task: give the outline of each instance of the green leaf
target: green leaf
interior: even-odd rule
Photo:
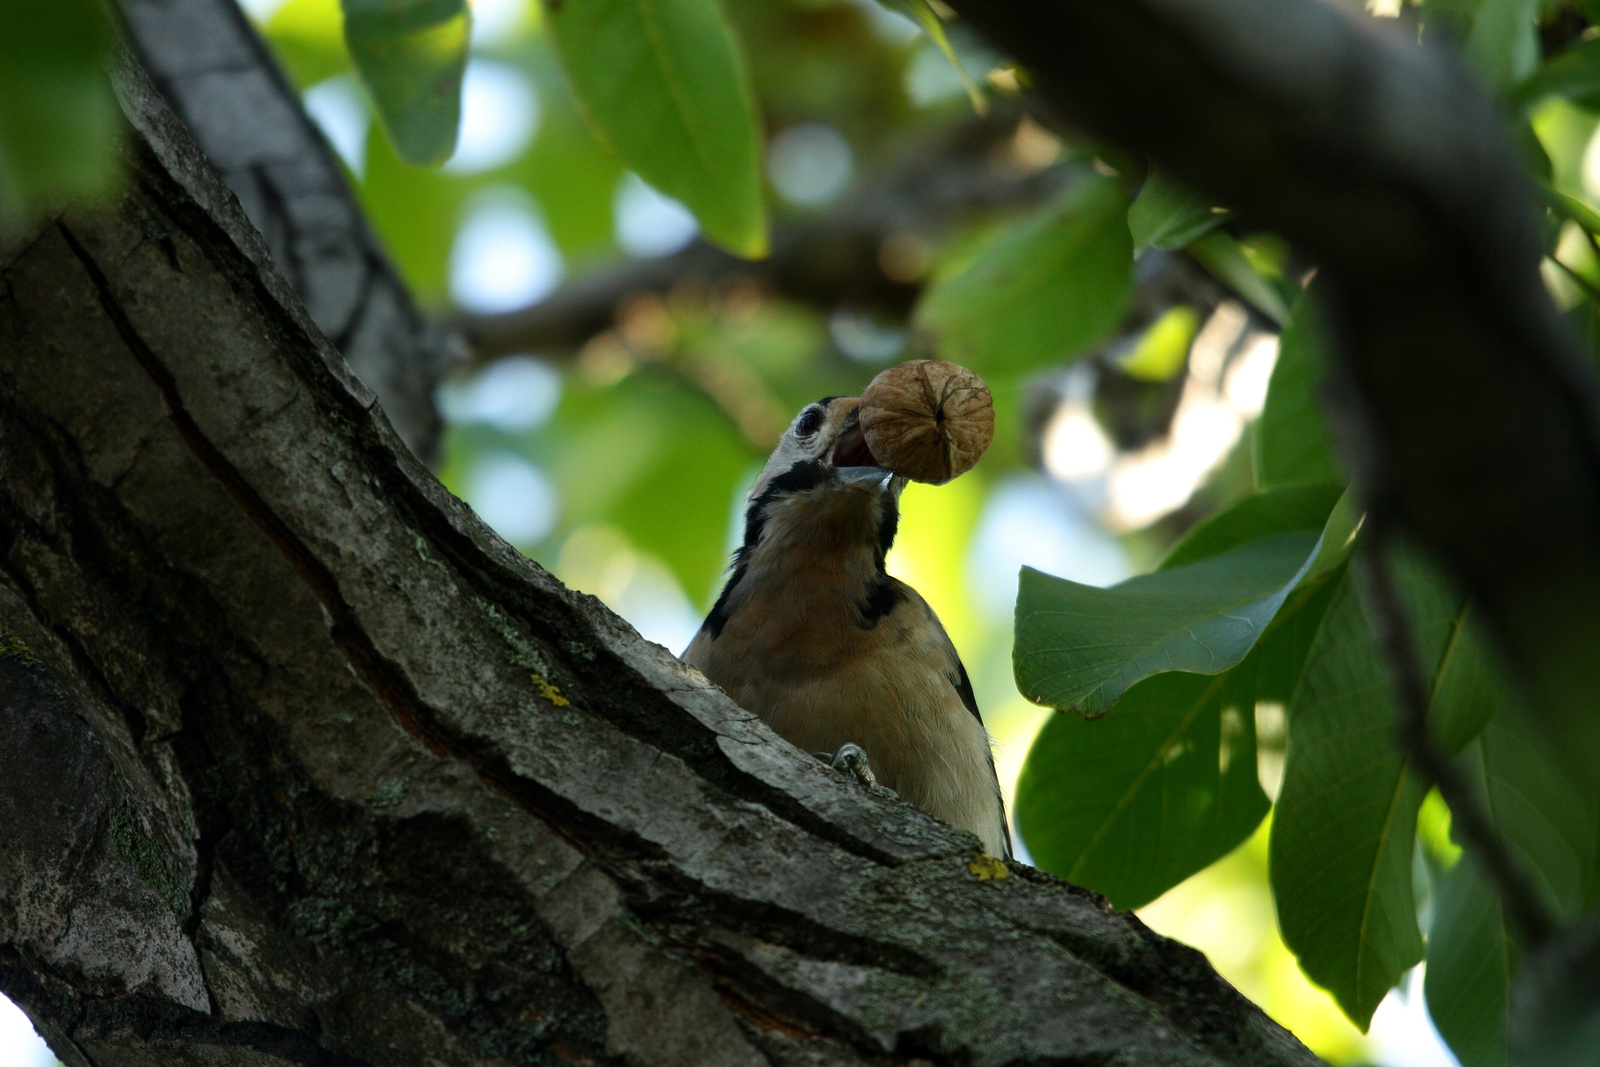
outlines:
[[[1540,189],[1548,205],[1561,216],[1575,223],[1589,233],[1600,235],[1600,214],[1581,200],[1543,184]]]
[[[1412,877],[1417,812],[1425,791],[1397,750],[1389,676],[1350,579],[1341,581],[1310,651],[1290,707],[1288,753],[1270,841],[1270,870],[1282,934],[1308,976],[1331,992],[1349,1017],[1363,1029],[1386,992],[1424,953],[1417,925]],[[1471,673],[1453,660],[1474,650],[1463,638],[1464,601],[1419,559],[1404,555],[1394,568],[1425,674],[1432,680],[1430,720],[1460,724],[1472,715],[1447,703],[1463,696],[1461,686],[1439,685],[1439,679]],[[1458,737],[1466,728],[1453,724],[1450,731]]]
[[[1280,326],[1286,322],[1289,311],[1284,299],[1273,283],[1256,271],[1238,242],[1228,234],[1220,231],[1212,231],[1189,243],[1186,248],[1189,254],[1234,293]]]
[[[928,0],[896,0],[894,6],[910,16],[923,30],[949,63],[963,86],[975,111],[980,115],[987,113],[987,102],[982,92],[963,65],[945,33],[941,17]]]
[[[1513,103],[1525,109],[1549,95],[1561,96],[1584,108],[1593,109],[1600,106],[1600,39],[1585,40],[1546,61],[1513,92]]]
[[[1539,61],[1539,46],[1536,23],[1540,0],[1485,0],[1478,12],[1464,49],[1467,58],[1492,87],[1504,91],[1532,74]]]
[[[1345,480],[1335,462],[1317,395],[1325,359],[1322,330],[1312,295],[1303,292],[1297,300],[1280,339],[1279,355],[1271,376],[1264,408],[1255,428],[1254,447],[1257,484],[1265,487],[1302,483],[1341,483]]]
[[[709,238],[738,255],[755,258],[767,254],[768,238],[760,175],[760,140],[756,107],[737,41],[715,0],[546,0],[546,15],[575,95],[597,135],[649,184],[684,203],[695,215]]]
[[[1019,781],[1014,816],[1033,859],[1041,868],[1107,896],[1120,909],[1139,908],[1248,838],[1270,806],[1257,778],[1253,683],[1257,664],[1249,658],[1238,667],[1212,677],[1174,671],[1146,679],[1126,692],[1112,715],[1090,721],[1070,714],[1050,717],[1034,742]]]
[[[969,267],[927,291],[916,312],[916,324],[932,334],[942,356],[986,373],[1017,371],[1082,355],[1120,325],[1131,290],[1131,243],[1125,219],[1126,201],[1118,183],[1108,177],[1086,180],[989,244]]]
[[[437,166],[453,153],[459,124],[461,80],[465,69],[472,16],[465,0],[342,0],[345,41],[357,68],[372,97],[378,113],[401,159],[415,166]]]
[[[1573,918],[1583,907],[1585,883],[1596,859],[1597,819],[1584,791],[1576,788],[1546,747],[1545,741],[1516,706],[1505,706],[1458,761],[1482,801],[1490,821],[1557,914]],[[1516,954],[1498,895],[1469,854],[1441,878],[1436,894],[1425,986],[1430,1015],[1463,1067],[1502,1067],[1509,1063],[1505,1033]],[[1503,705],[1505,690],[1496,681],[1486,686]]]
[[[100,197],[109,193],[117,177],[117,151],[120,115],[105,72],[111,37],[101,6],[91,0],[7,0],[0,4],[0,229],[69,200]]]
[[[1321,528],[1343,493],[1336,485],[1306,485],[1284,487],[1257,492],[1243,497],[1191,529],[1167,554],[1158,566],[1158,570],[1168,570],[1215,556],[1248,542],[1268,535]]]
[[[1135,252],[1140,253],[1147,247],[1170,250],[1181,248],[1220,225],[1229,215],[1227,211],[1215,208],[1211,201],[1159,168],[1152,168],[1137,197],[1129,208],[1127,218]]]
[[[1031,855],[1042,868],[1108,896],[1118,908],[1138,908],[1238,846],[1254,830],[1270,806],[1259,784],[1255,739],[1255,705],[1260,700],[1286,700],[1329,598],[1325,592],[1283,612],[1260,642],[1238,666],[1213,677],[1173,671],[1144,680],[1126,691],[1111,714],[1092,721],[1068,714],[1050,717],[1034,742],[1018,783],[1014,818]]]
[[[1018,687],[1028,699],[1062,709],[1093,713],[1109,709],[1129,686],[1153,674],[1176,670],[1213,676],[1238,664],[1252,648],[1313,559],[1318,537],[1311,531],[1268,536],[1200,562],[1131,579],[1108,589],[1083,585],[1023,567],[1017,604],[1014,666]]]
[[[1200,318],[1195,309],[1187,305],[1180,304],[1172,306],[1146,328],[1127,356],[1119,361],[1118,366],[1122,372],[1142,381],[1156,382],[1169,381],[1185,367],[1192,341],[1200,326]]]

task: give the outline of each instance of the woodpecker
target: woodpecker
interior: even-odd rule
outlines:
[[[860,753],[871,775],[912,804],[977,836],[991,855],[1010,857],[1009,833],[990,746],[967,672],[939,619],[915,589],[887,574],[884,559],[896,535],[904,478],[881,467],[861,435],[857,397],[828,397],[803,408],[785,433],[748,495],[743,540],[720,596],[682,657],[787,740],[809,752],[836,753],[833,762],[862,772]]]

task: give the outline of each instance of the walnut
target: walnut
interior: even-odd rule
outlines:
[[[942,485],[974,466],[993,438],[994,420],[991,392],[976,372],[941,359],[905,362],[880,373],[863,392],[860,399],[860,425],[871,452],[881,465],[912,480]]]

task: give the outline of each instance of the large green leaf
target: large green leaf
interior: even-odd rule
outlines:
[[[1131,579],[1108,589],[1084,585],[1023,568],[1017,602],[1014,665],[1018,687],[1028,699],[1060,709],[1090,713],[1108,710],[1129,686],[1150,675],[1175,670],[1213,676],[1236,665],[1247,655],[1311,562],[1319,538],[1312,530],[1265,537],[1204,561]]]
[[[1483,802],[1487,816],[1551,907],[1564,917],[1573,917],[1583,905],[1585,884],[1596,860],[1597,819],[1584,791],[1576,788],[1518,708],[1509,705],[1497,714],[1458,762]],[[1503,1067],[1507,1064],[1506,1025],[1516,952],[1498,895],[1468,854],[1441,878],[1436,894],[1425,986],[1430,1015],[1463,1067]],[[1505,690],[1493,678],[1483,686],[1502,704]]]
[[[1329,598],[1331,583],[1319,594],[1286,609],[1241,664],[1213,677],[1174,671],[1146,679],[1127,690],[1111,714],[1095,720],[1060,714],[1047,721],[1032,746],[1017,786],[1014,818],[1032,857],[1042,868],[1106,895],[1119,908],[1138,908],[1232,850],[1249,836],[1271,806],[1259,783],[1255,739],[1255,708],[1258,700],[1286,701]]]
[[[1301,483],[1339,483],[1344,479],[1335,463],[1317,393],[1323,372],[1324,354],[1321,329],[1313,298],[1306,292],[1297,300],[1280,340],[1279,354],[1270,379],[1265,405],[1255,428],[1254,445],[1257,484],[1271,486]]]
[[[1254,726],[1258,701],[1287,704],[1348,552],[1355,524],[1345,504],[1334,505],[1337,491],[1327,487],[1296,487],[1248,496],[1190,533],[1162,566],[1166,568],[1215,558],[1260,537],[1324,528],[1310,571],[1322,560],[1329,566],[1301,583],[1242,663],[1211,677],[1175,671],[1145,679],[1126,690],[1110,714],[1093,720],[1062,714],[1048,720],[1031,748],[1018,785],[1015,818],[1035,863],[1105,894],[1120,907],[1139,907],[1234,848],[1251,833],[1269,806],[1257,778]]]
[[[105,72],[111,36],[101,6],[91,0],[7,0],[0,4],[0,229],[20,221],[24,214],[47,209],[67,200],[108,193],[116,175],[119,114]]]
[[[1118,183],[1105,177],[1084,182],[994,240],[968,268],[931,288],[916,311],[916,323],[932,334],[942,356],[990,374],[1028,369],[1082,355],[1119,325],[1131,290],[1131,242],[1126,221],[1127,202]]]
[[[416,166],[431,166],[443,163],[453,153],[459,125],[461,85],[470,37],[471,15],[466,0],[342,0],[345,39],[352,57],[401,160]]]
[[[767,226],[761,191],[759,134],[756,108],[737,41],[715,0],[546,0],[546,14],[576,98],[598,135],[639,175],[662,192],[683,202],[697,217],[709,238],[737,254],[753,258],[767,254]]]
[[[1147,246],[1162,249],[1179,249],[1214,229],[1228,217],[1227,212],[1214,206],[1211,200],[1159,168],[1153,168],[1128,211],[1128,223],[1135,251],[1142,252]]]
[[[1321,528],[1341,496],[1340,488],[1330,485],[1297,485],[1271,489],[1246,495],[1191,529],[1162,559],[1157,570],[1168,570],[1222,554],[1230,549],[1268,535]]]
[[[1378,1003],[1404,972],[1422,958],[1423,943],[1416,919],[1412,878],[1416,815],[1425,791],[1395,747],[1395,721],[1389,676],[1351,581],[1346,578],[1335,593],[1310,652],[1290,707],[1288,752],[1270,843],[1271,875],[1283,938],[1312,979],[1329,990],[1352,1020],[1364,1029]],[[1395,568],[1424,672],[1431,682],[1429,718],[1454,739],[1468,734],[1475,710],[1454,703],[1472,697],[1468,687],[1447,682],[1470,677],[1471,669],[1457,660],[1481,652],[1467,636],[1464,601],[1419,560],[1406,555]]]

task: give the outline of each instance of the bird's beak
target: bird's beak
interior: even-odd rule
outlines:
[[[888,486],[894,474],[880,465],[865,440],[856,417],[852,417],[834,447],[832,457],[836,477],[841,484],[849,486],[882,490]]]

